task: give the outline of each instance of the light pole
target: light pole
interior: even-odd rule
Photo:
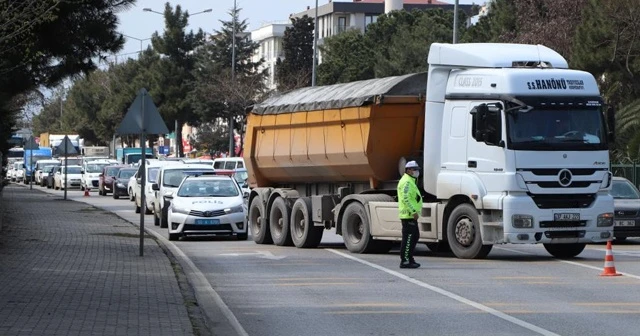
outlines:
[[[457,43],[457,39],[458,21],[458,12],[459,0],[455,0],[454,7],[454,13],[453,32],[453,44],[455,44]]]
[[[175,148],[175,152],[174,150],[175,157],[179,157],[178,148],[179,148],[177,135],[178,123],[177,118],[175,121],[174,134]],[[195,13],[188,13],[188,16],[193,16],[205,13],[209,13],[213,10],[209,8]],[[157,11],[156,11],[151,8],[143,8],[143,11],[146,12],[158,14],[163,16],[164,18],[164,13]]]
[[[312,87],[316,86],[316,75],[318,60],[317,48],[318,32],[318,0],[316,0],[315,5],[315,12],[314,31],[313,54],[312,77]]]
[[[233,86],[235,83],[235,76],[236,54],[236,21],[237,5],[237,1],[235,0],[234,1],[232,24],[232,49],[231,72]],[[234,134],[234,119],[231,114],[229,117],[229,157],[233,157],[235,153],[234,152],[235,147]]]

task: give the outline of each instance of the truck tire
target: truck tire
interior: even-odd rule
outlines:
[[[493,245],[482,245],[482,239],[480,229],[480,223],[478,213],[474,206],[468,203],[464,203],[457,206],[452,212],[449,217],[447,227],[447,237],[451,250],[458,258],[465,259],[482,259],[486,257],[491,250]]]
[[[249,226],[251,230],[254,242],[258,244],[270,244],[273,242],[270,231],[268,219],[266,217],[266,211],[262,202],[261,197],[257,196],[251,202],[248,212]]]
[[[282,197],[277,197],[272,204],[269,217],[269,227],[272,239],[275,245],[282,246],[293,246],[290,230],[290,220],[291,208]]]
[[[311,201],[307,196],[296,200],[292,207],[290,219],[291,219],[290,225],[291,237],[294,245],[299,248],[316,248],[322,239],[324,227],[319,226],[315,226],[312,220],[311,205]]]
[[[344,211],[341,222],[343,239],[348,250],[353,253],[370,253],[375,251],[377,246],[370,233],[370,222],[363,205],[359,202],[353,202],[348,204]]]
[[[586,243],[571,243],[567,244],[543,244],[544,248],[553,256],[561,259],[572,258],[580,254],[584,249],[586,247]]]

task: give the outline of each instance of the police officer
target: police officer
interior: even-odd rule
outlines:
[[[401,259],[400,268],[417,268],[421,265],[415,262],[413,255],[415,247],[419,238],[419,233],[417,220],[422,207],[422,197],[417,186],[417,182],[420,171],[420,167],[416,161],[411,161],[405,164],[405,172],[399,182],[397,188],[397,193],[399,205],[399,215],[402,225],[402,240],[400,253]]]

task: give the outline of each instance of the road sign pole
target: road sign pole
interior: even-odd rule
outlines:
[[[144,236],[144,224],[146,208],[146,188],[146,142],[145,107],[144,102],[146,97],[146,92],[145,92],[141,101],[141,116],[142,114],[141,123],[141,128],[142,130],[140,138],[141,142],[142,159],[141,166],[141,191],[140,200],[141,204],[140,209],[140,256],[143,256]]]
[[[32,182],[34,177],[33,164],[33,148],[31,148],[30,153],[30,159],[29,166],[31,171],[30,176],[29,185],[30,183],[30,189],[34,188],[33,187]],[[29,139],[31,140],[30,143],[33,143],[35,140],[32,135],[32,137]],[[25,175],[26,177],[26,174]]]
[[[67,201],[67,192],[68,186],[67,182],[68,168],[68,162],[67,160],[68,152],[66,140],[67,140],[67,136],[66,134],[63,142],[64,146],[64,154],[65,160],[64,169],[65,173],[64,178],[64,194],[63,199]]]

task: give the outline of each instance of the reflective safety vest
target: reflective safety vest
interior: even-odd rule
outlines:
[[[406,173],[405,173],[399,182],[397,188],[397,193],[399,205],[399,219],[413,219],[413,215],[416,213],[420,214],[422,206],[422,197],[416,183],[416,179],[412,176]]]

